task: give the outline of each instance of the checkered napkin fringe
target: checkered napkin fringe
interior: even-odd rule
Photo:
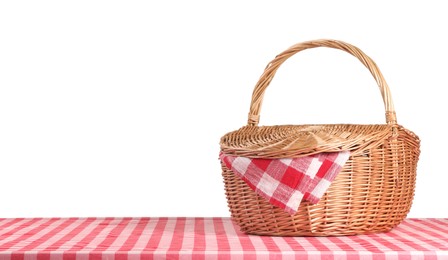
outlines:
[[[323,153],[297,158],[271,159],[259,159],[243,157],[237,157],[221,153],[220,158],[226,167],[243,179],[257,194],[266,199],[272,204],[283,209],[287,212],[292,215],[296,213],[300,204],[303,199],[315,204],[319,201],[338,174],[349,157],[349,151],[343,151],[341,152]]]

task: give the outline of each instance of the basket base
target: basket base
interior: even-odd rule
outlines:
[[[228,204],[232,219],[240,228],[243,233],[254,235],[273,236],[346,236],[387,232],[397,226],[406,216],[409,211],[413,194],[414,181],[403,182],[403,186],[399,187],[396,193],[386,194],[376,191],[369,191],[373,188],[366,185],[360,187],[358,193],[362,195],[356,198],[350,188],[345,187],[347,180],[354,182],[360,175],[356,176],[350,171],[353,162],[348,162],[346,169],[340,173],[327,192],[317,204],[312,204],[302,201],[296,214],[290,215],[281,209],[274,206],[258,195],[241,179],[223,165],[223,174]],[[382,181],[395,186],[394,176],[382,176]],[[410,184],[407,188],[404,183]],[[369,197],[363,194],[371,194]],[[365,182],[364,178],[360,181]],[[339,187],[343,184],[344,188]],[[383,184],[379,182],[378,186]]]
[[[308,231],[304,230],[288,231],[283,231],[277,232],[274,230],[269,230],[263,231],[256,229],[248,229],[246,230],[242,228],[239,230],[242,232],[249,235],[268,236],[281,236],[288,237],[286,236],[292,237],[296,236],[305,237],[319,237],[342,236],[348,236],[363,235],[379,233],[385,233],[390,231],[396,226],[388,226],[381,228],[375,227],[374,229],[368,230],[351,230],[350,226],[345,229],[341,228],[340,230],[333,230],[324,232],[318,231]],[[236,221],[232,220],[237,224]]]

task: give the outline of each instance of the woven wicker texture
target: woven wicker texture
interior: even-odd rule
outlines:
[[[389,88],[377,65],[357,47],[344,42],[333,40],[316,40],[297,44],[278,55],[268,65],[255,87],[252,98],[247,126],[224,135],[221,139],[221,151],[227,154],[255,158],[284,158],[299,157],[317,153],[350,150],[351,156],[320,202],[314,205],[307,202],[302,202],[297,213],[292,216],[257,195],[250,187],[223,164],[222,167],[227,199],[232,218],[240,227],[242,231],[249,234],[291,236],[328,236],[353,235],[388,231],[400,223],[406,216],[410,209],[414,194],[417,163],[420,152],[420,139],[413,133],[397,123],[395,112]],[[351,124],[317,125],[258,126],[260,109],[263,99],[264,92],[282,63],[297,52],[314,47],[328,47],[343,50],[358,58],[369,70],[377,82],[384,101],[387,125],[355,125]]]

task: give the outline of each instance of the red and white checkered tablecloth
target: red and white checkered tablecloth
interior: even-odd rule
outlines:
[[[389,233],[341,237],[284,237],[252,236],[242,234],[229,218],[48,218],[21,219],[0,219],[0,260],[15,259],[13,260],[100,259],[178,259],[329,259],[448,259],[448,219],[407,219],[399,226]]]

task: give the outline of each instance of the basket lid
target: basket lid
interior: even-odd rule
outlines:
[[[338,124],[334,125],[292,125],[270,126],[245,126],[235,131],[228,133],[221,138],[220,146],[223,153],[253,158],[291,158],[305,156],[313,154],[325,152],[352,151],[356,150],[361,152],[368,147],[379,146],[387,139],[392,136],[392,126],[388,125],[365,125]]]

